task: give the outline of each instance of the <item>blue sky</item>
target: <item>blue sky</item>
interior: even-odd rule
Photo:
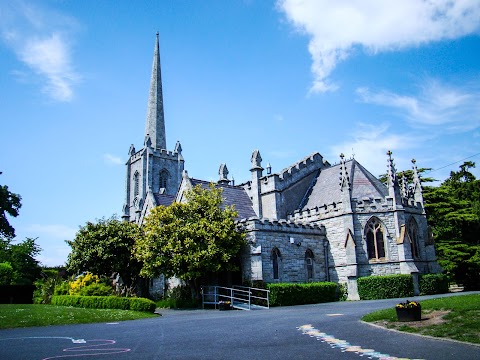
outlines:
[[[240,0],[174,1],[32,1],[0,0],[0,141],[4,149],[0,156],[0,182],[23,197],[20,215],[10,221],[16,229],[17,240],[36,236],[43,251],[39,259],[45,265],[63,265],[69,250],[63,240],[72,239],[81,224],[120,213],[124,200],[125,164],[130,143],[139,148],[143,142],[150,73],[156,32],[159,32],[168,149],[172,150],[179,139],[190,177],[217,181],[219,164],[226,163],[237,184],[249,179],[250,156],[254,149],[259,149],[265,164],[270,161],[274,173],[318,150],[331,163],[338,162],[340,152],[353,156],[376,176],[386,170],[386,151],[392,149],[398,171],[411,168],[410,160],[415,157],[418,166],[436,169],[428,175],[443,180],[467,158],[480,164],[480,4],[477,0],[451,1],[293,1]]]

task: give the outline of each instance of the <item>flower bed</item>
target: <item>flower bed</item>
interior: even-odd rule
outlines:
[[[417,321],[421,321],[421,306],[419,302],[406,300],[406,302],[397,304],[396,307],[396,311],[397,317],[399,322]]]
[[[232,309],[230,301],[220,301],[219,300],[218,305],[219,310],[230,310]]]

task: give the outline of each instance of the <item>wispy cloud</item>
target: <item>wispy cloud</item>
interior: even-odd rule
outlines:
[[[339,159],[339,154],[344,153],[348,159],[352,156],[359,160],[361,164],[371,171],[375,176],[384,173],[386,168],[386,154],[383,162],[381,155],[386,153],[389,150],[393,151],[396,161],[403,166],[408,163],[409,159],[403,159],[400,155],[404,150],[414,148],[426,140],[426,136],[414,136],[410,134],[399,134],[391,131],[390,125],[386,123],[373,125],[373,124],[358,123],[357,128],[352,131],[353,137],[339,144],[335,145],[330,148],[331,159]]]
[[[17,57],[27,68],[41,79],[43,83],[42,91],[54,100],[64,102],[72,100],[74,93],[74,85],[82,79],[74,68],[72,57],[72,34],[77,29],[78,25],[75,19],[51,10],[16,0],[0,5],[3,18],[0,22],[1,37],[6,45],[15,53]],[[14,72],[19,73],[15,68]]]
[[[78,229],[70,227],[65,225],[59,224],[33,224],[25,228],[25,230],[31,233],[38,234],[39,237],[44,237],[61,240],[73,239]]]
[[[104,161],[108,164],[116,165],[120,165],[123,164],[122,158],[107,153],[103,155],[103,157]]]
[[[480,90],[465,86],[461,88],[447,85],[434,80],[430,80],[420,87],[419,94],[407,95],[402,95],[383,90],[375,92],[367,88],[359,88],[356,92],[362,102],[393,108],[414,127],[422,126],[426,126],[430,127],[435,126],[441,127],[443,131],[453,131],[462,132],[472,130],[480,126]]]
[[[314,75],[314,81],[311,88],[312,92],[334,91],[338,86],[327,79],[339,62],[349,57],[355,48],[362,48],[372,53],[396,50],[442,40],[458,38],[476,31],[480,28],[480,3],[476,0],[453,1],[449,0],[426,1],[408,0],[396,1],[368,0],[278,0],[277,7],[297,30],[311,37],[308,48],[312,58],[312,71]]]

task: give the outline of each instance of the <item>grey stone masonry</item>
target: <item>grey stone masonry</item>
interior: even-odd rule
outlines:
[[[234,205],[238,212],[237,225],[246,231],[248,246],[242,254],[242,280],[261,280],[267,282],[289,282],[332,281],[347,284],[350,300],[358,299],[357,277],[393,274],[410,274],[418,280],[418,274],[441,272],[436,260],[433,238],[426,219],[421,182],[415,160],[412,160],[413,184],[408,184],[406,178],[398,179],[391,151],[387,152],[387,180],[385,185],[354,158],[348,159],[341,153],[339,163],[332,165],[319,154],[315,152],[277,173],[272,173],[272,166],[268,163],[264,172],[259,149],[251,153],[250,180],[237,186],[229,178],[226,164],[220,164],[216,186],[223,189],[224,205]],[[139,151],[132,145],[129,150],[129,158],[126,164],[125,203],[123,209],[123,219],[141,224],[151,209],[160,205],[167,206],[174,202],[186,201],[185,191],[197,185],[207,188],[210,182],[189,177],[185,169],[181,145],[177,142],[173,152],[166,150],[166,140],[158,33],[156,35],[143,147]],[[170,283],[172,279],[151,282],[152,287]]]
[[[242,268],[244,280],[262,280],[266,282],[294,282],[323,281],[327,280],[325,257],[325,248],[326,240],[324,227],[312,224],[304,224],[292,222],[253,218],[240,220],[239,225],[246,231],[249,247],[242,256]],[[278,277],[274,277],[273,253],[275,248],[279,252]],[[313,254],[310,277],[308,279],[307,254]]]

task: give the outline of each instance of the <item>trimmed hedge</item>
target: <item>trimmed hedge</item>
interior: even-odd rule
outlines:
[[[110,296],[90,296],[68,295],[57,295],[52,297],[51,305],[70,306],[87,308],[108,309],[117,309],[150,312],[154,312],[156,305],[153,301],[145,298],[133,298]]]
[[[357,280],[358,291],[361,300],[370,300],[392,298],[396,298],[409,297],[413,296],[413,280],[410,274],[399,274],[397,275],[374,276],[362,277]]]
[[[330,302],[337,300],[337,284],[332,282],[317,282],[315,283],[272,283],[267,285],[267,289],[270,290],[270,306],[285,306]]]
[[[443,274],[426,274],[420,276],[419,283],[420,291],[420,295],[426,295],[448,293],[449,291],[449,282],[447,276]]]

